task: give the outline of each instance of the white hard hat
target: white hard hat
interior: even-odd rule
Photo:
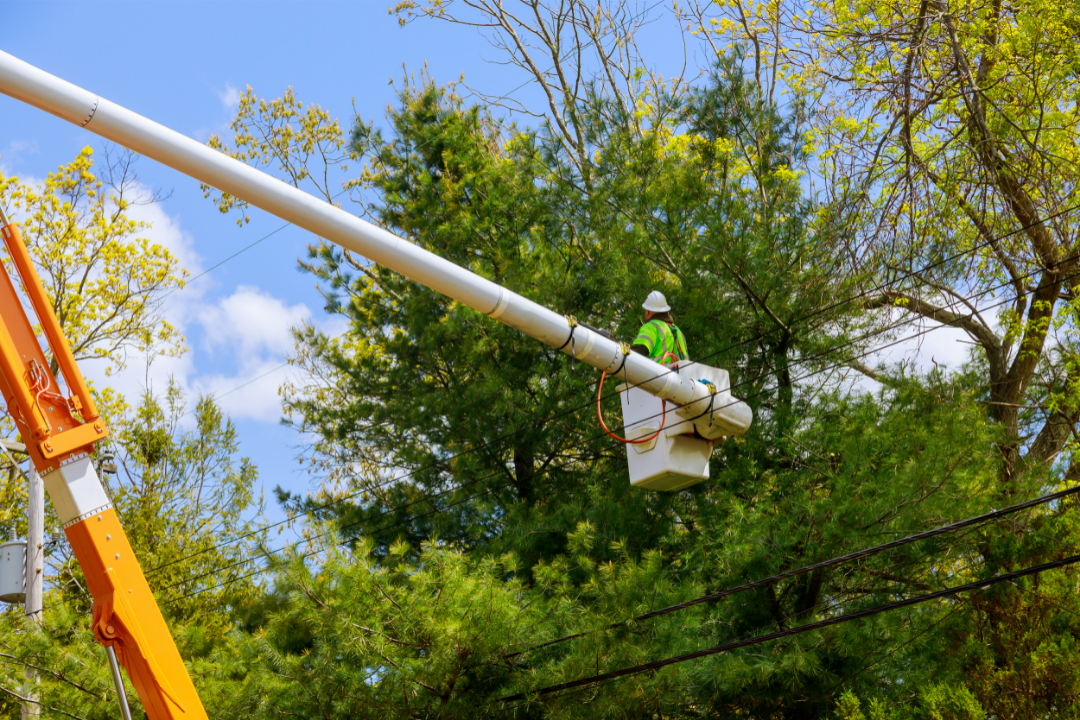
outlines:
[[[669,312],[671,309],[662,293],[658,291],[651,291],[642,307],[646,310],[653,312]]]

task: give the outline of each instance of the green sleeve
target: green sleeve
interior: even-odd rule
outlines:
[[[659,337],[657,329],[652,321],[651,321],[642,326],[637,336],[631,345],[641,345],[647,348],[650,356],[654,353]]]

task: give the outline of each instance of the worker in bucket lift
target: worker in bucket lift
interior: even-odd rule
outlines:
[[[671,309],[662,293],[658,291],[651,291],[642,307],[645,309],[645,323],[641,328],[631,347],[632,350],[657,362],[662,362],[666,353],[672,353],[677,356],[679,361],[688,361],[689,357],[687,351],[685,337],[682,332],[674,323],[670,313]],[[669,356],[667,362],[674,362]]]

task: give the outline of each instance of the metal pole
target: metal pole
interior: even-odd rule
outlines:
[[[9,480],[14,483],[16,474],[23,474],[28,482],[28,502],[27,517],[28,523],[25,568],[25,597],[24,606],[27,617],[39,624],[42,620],[44,528],[44,484],[31,463],[28,474],[22,473],[12,453],[26,454],[26,450],[23,444],[8,440],[0,440],[0,451],[9,464]],[[29,701],[21,705],[21,720],[31,720],[40,716],[40,706],[38,692],[39,677],[35,669],[27,667],[24,672],[27,681],[25,696]]]
[[[38,624],[42,623],[43,605],[43,567],[45,491],[42,479],[31,463],[28,474],[28,519],[26,565],[26,589],[25,610],[27,617]],[[27,697],[34,702],[24,703],[22,707],[22,720],[31,720],[40,716],[41,712],[38,690],[39,680],[36,669],[27,667],[25,671],[27,683]]]
[[[43,608],[43,567],[45,491],[43,480],[31,463],[27,476],[29,483],[27,547],[26,563],[27,581],[25,608],[26,615],[37,622],[41,623]]]
[[[106,646],[106,652],[113,681],[116,688],[117,695],[123,720],[132,720],[132,719],[121,672],[114,650],[112,646]]]

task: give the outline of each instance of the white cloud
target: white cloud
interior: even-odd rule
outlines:
[[[265,358],[255,363],[249,363],[242,374],[231,376],[216,374],[201,376],[196,380],[197,389],[200,394],[213,396],[224,413],[235,419],[249,419],[276,424],[281,416],[281,403],[278,390],[296,371],[290,366],[282,367],[284,359]]]
[[[146,223],[150,226],[140,232],[139,236],[161,245],[170,251],[177,259],[181,267],[185,268],[192,276],[197,275],[202,270],[202,257],[195,251],[193,238],[181,228],[179,218],[168,214],[160,202],[146,205],[130,205],[126,214],[133,220]],[[149,188],[139,187],[134,189],[137,196],[150,194]]]
[[[296,370],[284,362],[295,346],[291,330],[303,324],[312,322],[311,311],[302,303],[291,305],[257,287],[240,286],[231,294],[214,303],[201,305],[195,319],[203,331],[203,348],[211,355],[231,357],[236,372],[232,374],[214,373],[199,374],[189,380],[193,392],[212,395],[219,399],[221,408],[232,417],[276,423],[282,414],[278,389],[291,378],[296,377]],[[330,335],[346,330],[348,324],[339,319],[331,318],[316,325]]]
[[[241,94],[239,90],[230,83],[226,83],[224,90],[214,90],[222,104],[225,111],[230,113],[235,112],[239,105]]]
[[[80,364],[85,375],[100,386],[109,386],[123,395],[133,405],[145,389],[150,389],[156,393],[164,392],[171,377],[186,389],[189,385],[189,379],[196,373],[195,358],[190,351],[179,357],[154,356],[148,365],[146,356],[139,353],[128,353],[126,368],[109,376],[104,375],[104,363],[93,359]],[[181,228],[180,218],[168,214],[161,202],[147,205],[131,205],[127,213],[131,219],[148,224],[136,235],[167,248],[177,259],[178,263],[192,275],[198,274],[202,267],[202,259],[194,247],[194,239]],[[198,308],[206,286],[200,283],[181,291],[175,291],[164,300],[161,310],[162,318],[185,335],[192,316]],[[133,187],[133,197],[150,195],[150,189],[143,187]]]
[[[212,299],[206,297],[214,285],[203,280],[171,294],[165,300],[162,310],[164,318],[188,338],[189,351],[180,357],[155,356],[149,364],[144,356],[128,357],[128,368],[107,378],[102,364],[91,361],[84,363],[84,373],[100,385],[110,385],[134,404],[146,387],[161,394],[171,378],[181,386],[192,403],[200,395],[219,396],[222,409],[233,417],[276,423],[281,415],[277,390],[293,370],[282,366],[294,347],[291,329],[311,320],[311,311],[304,303],[291,304],[255,286],[240,286],[224,297]],[[195,250],[193,238],[183,230],[179,217],[168,214],[162,204],[134,206],[130,214],[133,218],[150,224],[140,235],[169,249],[193,276],[201,271],[203,260]],[[339,332],[346,329],[342,322],[329,321],[319,325],[329,332]]]
[[[16,160],[26,155],[34,155],[40,152],[39,145],[35,138],[30,140],[14,140],[9,142],[5,147],[0,155],[5,161]]]
[[[299,325],[312,314],[304,304],[288,306],[281,300],[255,287],[249,286],[239,286],[232,294],[214,305],[201,307],[198,314],[198,322],[202,325],[208,347],[213,350],[225,347],[231,348],[239,357],[239,364],[246,365],[248,359],[267,354],[282,356],[292,349],[293,341],[290,329]]]
[[[240,286],[230,295],[214,303],[201,306],[195,318],[203,332],[205,350],[210,354],[231,357],[237,372],[231,375],[217,373],[201,375],[191,380],[194,390],[220,398],[222,410],[234,417],[277,422],[281,408],[277,390],[294,371],[282,366],[294,345],[291,329],[311,320],[311,311],[302,303],[291,305],[256,287]]]
[[[303,303],[291,305],[256,287],[242,286],[225,297],[212,301],[193,295],[177,307],[165,309],[168,319],[187,335],[200,334],[202,339],[180,358],[156,357],[148,368],[144,358],[134,358],[126,370],[106,381],[132,401],[148,386],[159,392],[165,388],[170,378],[179,383],[192,403],[200,394],[217,397],[223,411],[234,418],[276,423],[282,414],[277,390],[293,371],[291,367],[282,367],[293,348],[292,328],[310,320],[311,313]],[[186,293],[175,293],[174,298]]]
[[[310,312],[304,304],[291,305],[255,287],[241,286],[228,296],[209,302],[193,296],[179,308],[166,309],[167,318],[187,335],[201,334],[202,342],[188,343],[191,349],[181,357],[155,357],[148,367],[144,357],[132,358],[126,369],[110,378],[95,376],[91,363],[86,363],[91,378],[108,384],[134,403],[146,387],[162,393],[171,378],[183,388],[191,405],[202,394],[218,398],[221,409],[232,418],[277,423],[282,414],[278,388],[295,372],[290,366],[282,367],[293,348],[291,329],[310,319]]]

